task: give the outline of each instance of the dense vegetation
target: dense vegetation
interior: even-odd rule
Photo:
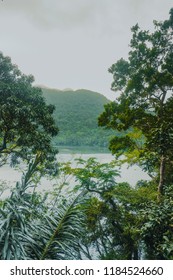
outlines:
[[[58,173],[47,173],[47,159],[40,156],[41,150],[35,137],[27,152],[29,156],[20,157],[27,162],[28,169],[23,175],[20,182],[17,182],[9,197],[0,201],[0,259],[126,259],[173,259],[173,190],[172,167],[173,97],[172,93],[173,87],[173,8],[168,19],[162,22],[154,22],[154,29],[153,33],[141,30],[137,25],[132,28],[132,38],[128,60],[120,59],[109,70],[113,75],[112,89],[121,93],[115,101],[107,104],[104,111],[99,118],[99,125],[114,129],[116,135],[110,142],[110,148],[116,157],[112,163],[99,163],[93,158],[86,160],[76,159],[76,167],[70,162],[58,165]],[[0,125],[2,145],[1,156],[3,162],[4,155],[24,150],[26,152],[25,142],[18,142],[15,135],[16,129],[20,131],[19,138],[25,133],[27,128],[19,126],[19,117],[15,118],[7,138],[5,133],[8,128],[8,119],[11,103],[5,109],[3,101],[7,96],[17,103],[23,100],[15,99],[21,83],[8,88],[8,83],[1,82],[1,92],[2,100],[0,104],[1,114],[1,121]],[[118,183],[117,177],[119,173],[118,168],[124,162],[141,166],[151,177],[150,181],[139,181],[134,188],[127,183]],[[46,175],[49,180],[56,179],[55,189],[45,194],[39,194],[36,189],[42,175]],[[46,136],[53,133],[39,123],[33,118],[31,122],[35,127],[34,133],[44,131]],[[1,54],[1,64],[7,59],[9,66],[4,68],[4,75],[0,75],[0,79],[11,73],[12,62]],[[55,153],[49,140],[47,147],[44,142],[43,156],[47,151]],[[43,107],[48,109],[50,121],[54,128],[52,117],[53,110],[49,111],[49,104]],[[24,98],[26,111],[30,103],[31,98]],[[48,157],[51,170],[57,163]],[[18,148],[13,149],[13,144],[18,144]],[[29,84],[29,94],[32,89],[30,82]],[[117,135],[118,130],[122,135]],[[33,131],[29,129],[29,134]],[[41,97],[41,105],[43,101]]]
[[[97,122],[98,115],[103,111],[103,105],[110,102],[107,98],[102,95],[98,93],[83,89],[74,91],[70,90],[63,91],[44,88],[42,88],[43,94],[49,104],[54,104],[56,109],[55,108],[54,116],[56,123],[60,129],[58,136],[54,140],[55,144],[59,146],[88,146],[97,148],[98,147],[108,147],[109,138],[113,135],[113,132],[98,127]]]
[[[113,77],[112,90],[122,92],[115,102],[105,105],[105,110],[99,118],[99,124],[102,126],[111,127],[125,134],[120,137],[114,137],[111,141],[110,148],[117,157],[123,155],[128,158],[130,155],[130,160],[139,164],[149,173],[157,178],[158,184],[158,194],[164,194],[164,185],[173,183],[172,171],[173,153],[173,97],[172,93],[173,87],[173,67],[172,63],[173,55],[173,34],[172,30],[173,24],[173,10],[170,11],[170,19],[162,23],[158,22],[154,22],[155,31],[151,33],[148,31],[142,31],[137,24],[132,29],[133,34],[130,45],[131,49],[128,60],[121,59],[111,66],[109,70]]]
[[[13,164],[19,158],[29,161],[34,155],[43,160],[53,160],[56,153],[51,144],[52,137],[57,135],[58,129],[55,123],[52,115],[54,110],[54,105],[47,105],[43,97],[40,89],[33,86],[34,79],[33,76],[27,76],[21,73],[17,66],[11,63],[11,59],[0,53],[0,128],[0,165],[4,164],[10,158]]]
[[[173,176],[172,178],[173,160],[173,68],[173,9],[171,9],[169,19],[162,22],[158,22],[154,21],[154,29],[153,33],[141,30],[137,24],[132,29],[132,38],[130,43],[131,51],[130,49],[128,60],[121,59],[111,66],[109,71],[113,76],[112,90],[122,92],[115,102],[105,105],[105,110],[99,118],[99,125],[110,127],[124,133],[124,135],[120,137],[115,136],[110,143],[110,148],[118,160],[122,154],[124,156],[123,160],[131,164],[136,163],[146,170],[151,177],[150,187],[153,186],[157,192],[157,202],[155,203],[151,200],[149,209],[144,211],[145,214],[144,225],[139,233],[145,236],[144,242],[150,258],[173,258],[173,251],[172,242],[173,238],[172,215],[172,207],[173,203],[172,196]]]

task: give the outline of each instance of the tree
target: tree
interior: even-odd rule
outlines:
[[[0,165],[4,164],[9,157],[9,156],[14,163],[18,157],[29,161],[33,155],[39,154],[40,161],[46,159],[52,161],[56,152],[51,143],[51,137],[57,135],[58,131],[52,116],[54,109],[55,109],[53,105],[47,105],[42,95],[41,89],[33,86],[34,79],[32,75],[27,76],[21,73],[17,66],[12,63],[10,58],[5,56],[0,52]]]
[[[156,192],[151,183],[141,182],[135,188],[130,186],[128,183],[117,183],[117,176],[119,176],[119,172],[117,171],[116,162],[104,163],[100,163],[93,158],[91,158],[86,161],[81,159],[76,160],[78,164],[76,168],[72,167],[69,162],[64,165],[64,172],[74,176],[76,183],[75,190],[87,191],[86,199],[81,206],[81,210],[85,210],[86,214],[85,227],[85,234],[80,236],[79,249],[81,255],[88,259],[140,259],[146,252],[144,247],[146,236],[145,230],[141,231],[142,226],[145,226],[144,223],[149,222],[150,217],[148,217],[146,212],[150,212],[151,208],[149,209],[151,202],[154,206],[157,195]],[[147,252],[147,256],[149,256],[148,251]]]
[[[122,132],[122,136],[113,138],[110,143],[110,148],[114,154],[118,157],[123,154],[131,163],[137,163],[147,170],[151,175],[156,177],[157,183],[158,193],[163,194],[165,184],[173,182],[172,170],[173,166],[173,98],[172,92],[173,88],[173,9],[171,9],[169,19],[162,22],[158,22],[154,21],[154,32],[142,31],[137,24],[132,29],[132,38],[130,44],[131,49],[127,61],[122,58],[110,67],[109,71],[113,76],[112,90],[120,92],[120,96],[116,100],[110,104],[105,105],[105,111],[99,116],[99,125],[115,129]],[[159,175],[155,176],[156,172]]]

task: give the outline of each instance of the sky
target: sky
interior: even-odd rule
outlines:
[[[122,57],[127,59],[129,50],[129,44],[131,37],[131,27],[137,23],[143,29],[153,30],[153,20],[161,21],[169,18],[169,11],[173,6],[173,0],[65,0],[0,0],[0,50],[6,56],[10,56],[13,63],[18,65],[19,69],[25,74],[32,74],[35,78],[36,85],[43,85],[52,88],[63,89],[70,88],[75,90],[83,88],[95,91],[103,94],[110,99],[114,100],[117,94],[110,90],[112,79],[112,75],[108,73],[108,68],[114,63]]]

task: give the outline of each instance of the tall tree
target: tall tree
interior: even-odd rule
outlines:
[[[32,75],[27,76],[21,73],[21,72],[16,65],[12,64],[11,59],[0,53],[0,165],[4,164],[9,157],[14,161],[19,158],[30,160],[31,156],[40,154],[39,155],[40,160],[47,159],[52,160],[56,152],[51,145],[51,137],[57,135],[58,131],[52,116],[54,109],[54,105],[47,105],[42,95],[41,89],[33,86],[34,79]]]
[[[122,137],[114,137],[110,143],[110,148],[115,155],[119,156],[123,154],[133,162],[137,162],[147,169],[150,174],[157,172],[158,192],[161,195],[164,191],[164,185],[168,182],[173,182],[172,172],[169,171],[173,166],[173,97],[172,93],[173,89],[173,9],[171,9],[169,19],[162,22],[154,21],[154,32],[142,31],[137,24],[132,29],[132,38],[130,44],[131,49],[127,61],[122,58],[110,67],[109,71],[113,76],[112,90],[121,93],[115,102],[105,105],[105,111],[99,116],[99,125],[113,128],[124,133]]]

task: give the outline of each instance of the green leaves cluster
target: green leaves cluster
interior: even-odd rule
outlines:
[[[140,223],[139,235],[135,238],[139,241],[138,246],[142,248],[142,252],[143,258],[152,259],[173,259],[172,241],[173,237],[172,224],[172,195],[173,141],[173,66],[172,62],[173,56],[173,9],[171,9],[169,19],[162,22],[158,22],[154,21],[154,32],[142,30],[137,25],[132,28],[132,38],[130,44],[131,49],[127,61],[122,58],[110,67],[109,72],[113,75],[112,90],[119,92],[119,97],[112,103],[105,105],[105,109],[99,118],[99,125],[124,133],[119,137],[115,136],[110,142],[109,147],[113,154],[123,162],[128,162],[128,164],[138,164],[150,175],[152,179],[150,183],[144,183],[145,189],[154,188],[158,193],[157,200],[150,197],[147,204],[143,203],[141,207],[133,208],[133,212]],[[130,190],[127,195],[128,205],[132,205],[132,199]],[[139,188],[135,195],[136,201],[140,202],[140,197],[136,194],[142,190]],[[133,219],[129,219],[132,230],[134,228]]]
[[[173,8],[170,12],[170,19],[163,22],[154,22],[154,32],[142,31],[137,24],[132,29],[132,38],[130,44],[131,49],[127,61],[122,58],[110,67],[109,71],[113,76],[112,90],[120,92],[119,97],[112,103],[105,105],[105,111],[99,116],[99,125],[104,127],[111,128],[124,133],[122,137],[114,137],[110,144],[111,151],[118,157],[123,154],[129,162],[129,155],[132,163],[136,162],[148,171],[151,175],[158,174],[158,192],[163,193],[164,185],[171,181],[169,173],[169,169],[172,164],[173,156],[173,98],[172,94],[173,86],[173,68],[172,64],[173,52],[173,31],[172,22]]]
[[[142,214],[144,219],[144,223],[141,230],[142,232],[142,238],[145,240],[146,256],[147,259],[173,259],[173,214],[172,210],[173,204],[173,200],[172,185],[166,188],[166,193],[164,199],[158,203],[151,203],[146,210],[142,209]]]
[[[91,158],[86,161],[77,158],[77,167],[73,168],[68,164],[65,165],[63,169],[66,174],[72,175],[76,178],[75,190],[88,190],[86,195],[87,201],[83,206],[86,214],[85,227],[85,235],[81,237],[79,245],[80,250],[85,258],[92,259],[140,259],[145,250],[143,245],[144,239],[142,235],[143,233],[141,229],[144,222],[143,210],[148,208],[151,203],[155,204],[157,199],[157,194],[152,184],[144,182],[140,182],[134,189],[127,183],[118,183],[119,172],[117,168],[118,163],[114,161],[109,163],[100,163],[93,158]]]
[[[43,98],[41,89],[37,88],[32,85],[34,80],[33,76],[27,76],[21,73],[17,66],[12,64],[11,59],[0,53],[0,153],[1,165],[12,155],[11,159],[12,159],[14,163],[17,158],[25,159],[29,161],[33,154],[42,153],[42,159],[48,158],[53,159],[56,152],[51,145],[52,137],[58,134],[58,129],[52,116],[54,109],[55,109],[53,105],[47,105],[44,98]]]
[[[30,163],[28,171],[23,176],[22,180],[16,184],[15,188],[12,192],[10,197],[5,200],[0,207],[0,260],[29,259],[33,260],[46,259],[74,259],[78,257],[78,239],[83,234],[82,225],[84,218],[84,214],[79,206],[81,198],[79,195],[74,198],[68,196],[59,198],[59,200],[56,199],[56,204],[48,196],[39,195],[35,190],[33,183],[32,177],[37,170],[37,161]]]

